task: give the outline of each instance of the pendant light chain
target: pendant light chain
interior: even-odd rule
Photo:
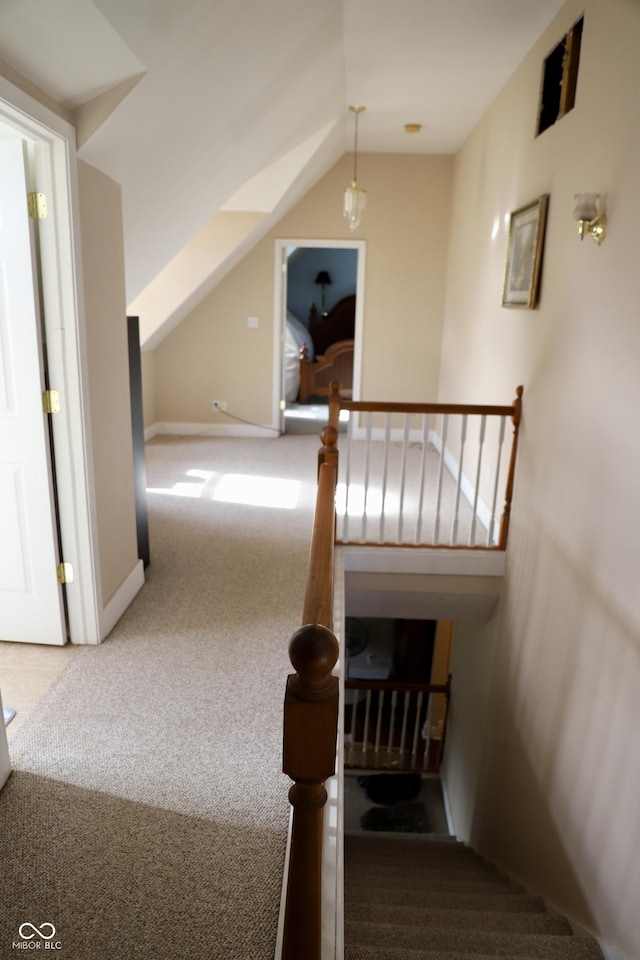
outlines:
[[[355,111],[355,121],[354,144],[354,175],[353,179],[356,184],[357,182],[357,172],[358,150],[358,131],[359,111]]]

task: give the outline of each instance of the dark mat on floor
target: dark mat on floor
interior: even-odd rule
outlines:
[[[412,774],[395,773],[391,774],[380,774],[358,777],[358,785],[363,788],[368,799],[377,804],[388,805],[404,802],[415,801],[420,791],[422,782],[420,774]]]
[[[375,832],[426,833],[431,833],[431,826],[425,805],[420,802],[399,802],[389,807],[377,807],[369,809],[360,819],[360,823],[363,830]]]

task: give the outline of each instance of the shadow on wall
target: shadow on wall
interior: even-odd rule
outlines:
[[[478,799],[473,805],[469,839],[481,851],[606,942],[617,944],[631,956],[636,955],[639,932],[635,898],[628,893],[640,886],[640,865],[630,837],[637,835],[640,768],[636,739],[640,720],[640,651],[634,626],[596,575],[592,553],[584,552],[581,563],[557,538],[557,532],[543,524],[535,538],[517,525],[511,532],[509,574],[487,654],[495,660],[484,679],[484,709],[489,715],[484,740],[476,783],[469,786]],[[469,691],[461,689],[461,672],[456,669],[456,698]],[[470,690],[479,680],[467,669],[465,686]],[[471,718],[467,710],[463,719],[466,729],[459,742],[469,736]],[[530,524],[536,513],[523,511]],[[457,760],[458,769],[466,761],[462,755]]]

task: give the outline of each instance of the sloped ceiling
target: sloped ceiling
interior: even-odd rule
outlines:
[[[123,185],[127,301],[136,299],[220,209],[254,209],[268,214],[278,207],[260,194],[260,184],[284,201],[288,188],[305,180],[300,158],[317,179],[352,145],[353,126],[347,105],[360,102],[368,107],[360,122],[360,149],[364,152],[455,152],[511,73],[560,7],[563,0],[337,0],[180,0],[2,0],[0,7],[0,58],[81,117],[86,138],[78,154]],[[420,133],[409,137],[402,128],[407,121],[423,124]],[[315,143],[314,155],[296,149],[306,143]]]

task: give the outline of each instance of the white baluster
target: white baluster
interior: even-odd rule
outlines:
[[[403,516],[406,476],[406,460],[409,437],[410,415],[405,413],[403,420],[403,435],[400,472],[399,485],[400,485],[397,539],[398,544],[402,544],[403,524]]]
[[[479,446],[476,471],[474,498],[472,512],[472,519],[469,540],[469,546],[475,545],[475,536],[477,516],[477,508],[481,478],[481,468],[484,445],[485,438],[486,422],[487,418],[486,415],[482,415],[481,419],[479,435]]]
[[[383,465],[383,471],[381,495],[379,539],[379,543],[384,543],[385,529],[385,518],[386,494],[388,471],[389,444],[390,438],[391,415],[387,412],[385,420],[384,460]]]
[[[365,543],[367,539],[367,507],[369,490],[370,458],[372,423],[372,412],[368,411],[366,417],[366,441],[363,489],[363,512],[362,517],[360,542]]]
[[[423,510],[426,461],[428,445],[429,425],[429,414],[423,414],[423,429],[421,459],[419,486],[419,497],[417,509],[416,525],[415,544],[421,543],[422,537]]]
[[[351,479],[351,457],[352,435],[352,419],[350,417],[347,434],[347,450],[345,478],[345,506],[343,526],[343,541],[348,543],[349,535],[349,510]]]
[[[438,470],[438,476],[435,514],[434,539],[434,546],[439,543],[440,522],[443,480],[445,457],[449,418],[449,414],[444,414],[443,419],[443,426],[440,455]]]
[[[500,422],[500,431],[499,435],[497,456],[495,468],[495,475],[491,514],[486,544],[489,548],[498,538],[493,536],[496,523],[496,509],[498,493],[498,486],[500,475],[501,458],[505,434],[506,422],[506,417],[502,416]]]
[[[453,520],[451,534],[451,545],[456,545],[457,541],[457,536],[459,516],[459,508],[461,487],[463,472],[464,451],[466,442],[467,424],[468,416],[462,414],[459,464]]]

